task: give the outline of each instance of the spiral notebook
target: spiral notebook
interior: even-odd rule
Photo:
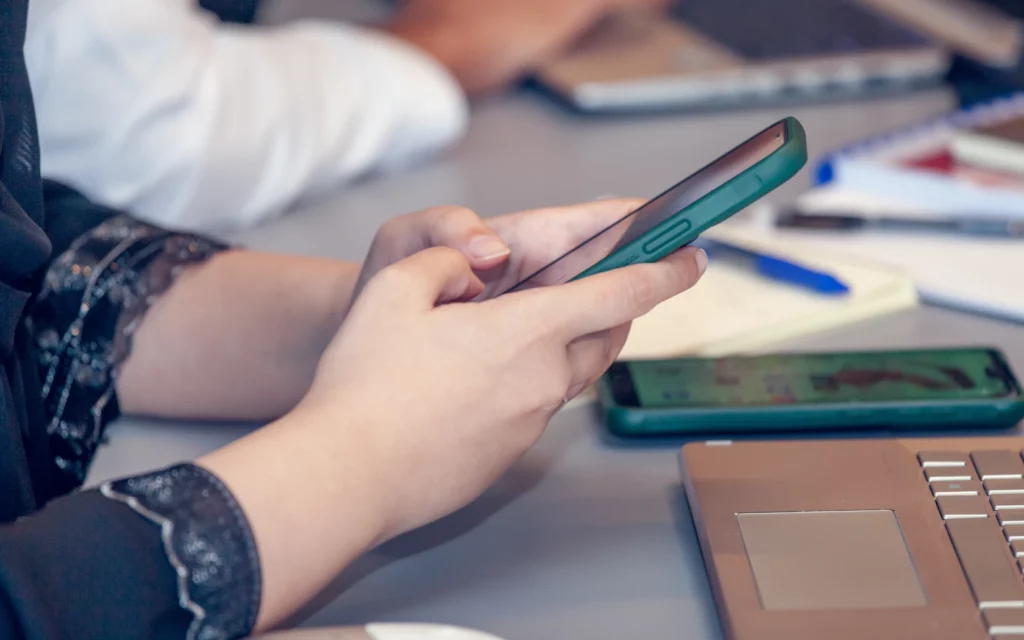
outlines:
[[[950,151],[959,133],[978,127],[987,126],[1024,117],[1024,92],[986,103],[870,139],[825,155],[817,164],[814,174],[817,184],[865,193],[897,203],[906,204],[921,215],[966,214],[973,212],[1024,219],[1024,178],[995,173],[958,162]]]

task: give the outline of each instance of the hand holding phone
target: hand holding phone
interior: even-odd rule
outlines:
[[[629,214],[611,224],[560,257],[521,280],[510,291],[561,283],[636,263],[655,262],[695,240],[701,233],[722,222],[792,178],[805,164],[807,159],[806,138],[803,128],[795,118],[789,117],[772,125]]]

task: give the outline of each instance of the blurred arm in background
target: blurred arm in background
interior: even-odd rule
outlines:
[[[395,169],[441,150],[461,136],[467,121],[466,95],[499,88],[568,43],[613,6],[658,4],[658,0],[411,0],[402,4],[391,22],[378,30],[324,21],[308,21],[268,27],[222,23],[192,0],[36,0],[31,4],[26,58],[37,105],[44,175],[75,187],[97,202],[131,211],[146,221],[176,228],[211,230],[245,227],[279,214],[301,197],[319,194],[375,169]]]

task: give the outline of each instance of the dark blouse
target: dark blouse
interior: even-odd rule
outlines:
[[[78,491],[107,424],[118,412],[114,383],[118,367],[130,351],[132,334],[151,304],[170,286],[179,270],[202,261],[225,247],[204,237],[164,231],[87,202],[71,190],[40,181],[36,130],[29,84],[22,55],[27,7],[25,0],[0,0],[0,365],[0,638],[46,640],[61,638],[236,638],[250,633],[259,608],[260,576],[255,544],[241,510],[226,487],[210,473],[189,463],[105,484],[96,491]]]

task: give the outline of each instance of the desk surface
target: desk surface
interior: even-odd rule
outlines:
[[[619,640],[627,638],[714,640],[721,637],[691,522],[678,488],[677,441],[628,446],[605,439],[592,406],[584,406],[559,413],[543,440],[484,498],[458,514],[370,553],[341,576],[305,624],[324,625],[393,620],[445,622],[483,629],[513,640],[576,638]],[[307,206],[296,214],[236,237],[251,247],[360,260],[378,224],[389,216],[440,203],[466,204],[487,215],[547,204],[577,201],[605,194],[654,194],[775,118],[791,112],[805,122],[813,153],[940,112],[951,105],[947,95],[937,92],[890,100],[782,110],[627,119],[579,118],[529,92],[501,98],[478,106],[468,139],[442,161],[400,175],[368,181],[327,202]],[[924,307],[782,346],[811,349],[950,345],[981,340],[1004,349],[1018,370],[1024,371],[1024,327]],[[249,427],[172,424],[124,419],[110,430],[111,444],[100,451],[90,482],[134,472],[202,454],[245,432]],[[791,197],[809,183],[805,174],[775,194],[776,199]]]

